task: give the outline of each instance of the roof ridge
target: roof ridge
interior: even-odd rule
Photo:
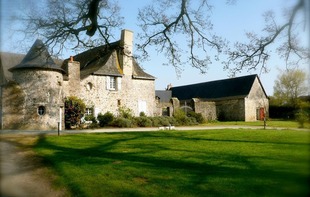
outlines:
[[[257,74],[250,74],[252,75],[248,75],[236,77],[231,78],[221,79],[209,81],[202,82],[196,83],[185,85],[177,86],[171,88],[185,87],[185,86],[200,85],[209,83],[218,82],[232,80],[234,80],[244,78],[258,76]]]

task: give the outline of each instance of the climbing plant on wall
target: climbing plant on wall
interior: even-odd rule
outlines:
[[[83,116],[85,112],[86,106],[83,100],[75,96],[65,97],[65,125],[66,129],[70,129],[73,127],[77,127],[80,123],[80,121]]]

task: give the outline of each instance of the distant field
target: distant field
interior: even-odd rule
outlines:
[[[292,121],[274,120],[267,120],[266,123],[267,128],[273,127],[290,128],[299,128],[300,126],[297,121]],[[228,121],[226,122],[218,122],[206,123],[203,125],[208,125],[210,126],[215,125],[213,126],[228,125],[236,125],[255,126],[263,126],[265,122],[261,121],[248,122],[240,121]],[[310,123],[308,122],[304,124],[304,128],[309,129],[310,129]]]
[[[55,185],[67,187],[73,196],[183,196],[308,196],[309,192],[310,164],[309,150],[310,146],[309,137],[310,132],[304,131],[282,130],[247,130],[243,129],[237,130],[226,129],[224,130],[150,132],[96,134],[86,134],[55,136],[41,136],[34,148],[37,153],[44,158],[45,164],[51,167],[57,177]]]

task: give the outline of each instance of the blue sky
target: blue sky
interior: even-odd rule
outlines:
[[[284,20],[282,13],[283,9],[294,4],[297,0],[236,0],[235,5],[227,5],[225,0],[210,0],[211,4],[215,6],[212,11],[212,19],[214,26],[214,30],[220,36],[224,37],[231,42],[246,40],[245,32],[249,31],[253,31],[257,33],[261,32],[264,26],[263,13],[269,10],[274,10],[278,21]],[[223,65],[219,62],[213,62],[209,67],[206,74],[200,74],[200,71],[187,65],[179,78],[173,67],[164,66],[165,60],[164,55],[151,51],[151,55],[148,61],[142,62],[142,67],[149,73],[156,77],[156,89],[163,89],[170,83],[175,86],[197,83],[227,78],[229,74],[228,71],[223,71]],[[20,34],[11,30],[16,24],[8,19],[10,15],[29,10],[37,4],[38,0],[1,0],[1,51],[5,51],[18,52],[29,49],[32,43],[28,46],[21,46],[17,43],[15,38]],[[272,95],[274,82],[279,74],[279,69],[285,69],[284,61],[280,59],[275,52],[268,63],[269,73],[261,75],[259,70],[248,73],[244,71],[236,76],[252,74],[259,74],[262,83],[268,95]],[[151,1],[149,0],[132,0],[127,4],[128,0],[119,0],[122,9],[121,13],[125,18],[125,24],[122,28],[132,30],[136,34],[140,31],[137,25],[137,16],[138,10]],[[301,34],[303,38],[303,42],[309,43],[309,32],[300,30]],[[309,65],[305,64],[300,67],[309,74]],[[63,55],[67,57],[74,54],[72,50]],[[33,42],[38,38],[34,37]],[[118,38],[119,34],[114,37]]]

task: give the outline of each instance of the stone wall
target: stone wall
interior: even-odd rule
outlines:
[[[153,80],[136,80],[131,78],[131,76],[116,77],[117,82],[118,84],[115,90],[111,90],[107,89],[107,81],[108,76],[91,75],[80,81],[80,90],[79,97],[84,100],[85,103],[88,108],[93,108],[95,111],[95,116],[101,113],[103,114],[109,111],[117,116],[119,107],[123,107],[128,108],[132,110],[135,116],[138,116],[140,112],[139,109],[139,103],[146,103],[146,109],[145,113],[149,116],[153,116],[154,112],[155,104],[155,94],[154,89],[155,85]]]
[[[225,120],[226,121],[244,121],[245,119],[245,108],[244,99],[242,98],[238,99],[230,99],[218,101],[216,101],[216,105],[217,117],[219,121]]]
[[[63,97],[62,84],[63,78],[62,73],[56,71],[36,69],[22,69],[14,70],[13,74],[13,78],[15,82],[9,85],[5,88],[4,96],[3,96],[6,108],[2,110],[5,115],[4,119],[5,123],[3,129],[40,129],[44,130],[55,129],[58,127],[58,122],[62,122],[60,113],[60,109],[63,105]],[[44,108],[43,114],[39,115],[38,108]]]
[[[67,94],[71,96],[79,96],[80,92],[80,63],[76,61],[69,61],[68,64],[68,81],[66,89]]]
[[[79,69],[76,73],[76,69],[80,65],[74,62],[69,65],[68,75],[69,81],[65,82],[65,89],[66,95],[71,95],[73,94],[83,99],[87,107],[94,109],[94,116],[96,116],[100,113],[104,114],[108,111],[118,116],[119,107],[130,108],[135,116],[139,116],[140,112],[144,111],[146,115],[153,116],[155,112],[155,84],[154,80],[140,79],[136,79],[132,78],[133,70],[132,50],[133,46],[133,32],[128,30],[123,30],[121,36],[121,44],[124,48],[121,54],[119,54],[120,67],[122,71],[123,76],[90,75],[78,81],[78,72],[80,76]],[[112,76],[116,81],[116,86],[114,90],[107,88]],[[79,87],[77,92],[74,87]]]
[[[124,89],[123,96],[128,98],[126,98],[128,105],[133,107],[134,111],[134,115],[139,116],[140,112],[145,109],[145,114],[149,116],[154,116],[155,110],[155,81],[153,80],[132,79],[131,79],[132,83],[132,88],[130,88]],[[146,107],[143,106],[146,105]]]
[[[133,54],[133,32],[129,30],[122,30],[121,35],[121,44],[124,49],[123,50],[121,54],[119,54],[121,58],[120,57],[120,62],[121,70],[122,68],[124,74],[128,76],[131,76],[133,72],[132,60]]]
[[[21,128],[24,124],[25,108],[24,109],[25,103],[25,93],[17,83],[13,82],[8,83],[2,87],[2,104],[3,102],[2,111],[2,129],[17,129]]]
[[[193,107],[195,112],[197,113],[201,113],[204,118],[208,121],[215,120],[217,119],[216,111],[216,107],[215,102],[204,101],[196,98],[193,98]]]
[[[245,121],[255,121],[259,119],[259,112],[260,108],[264,108],[265,113],[266,117],[268,117],[269,107],[269,101],[266,97],[261,85],[260,84],[257,78],[256,78],[254,82],[251,90],[249,95],[245,99]]]
[[[154,111],[154,116],[171,116],[169,117],[173,116],[173,109],[172,102],[159,102],[157,99],[156,102],[155,100],[156,104]]]

